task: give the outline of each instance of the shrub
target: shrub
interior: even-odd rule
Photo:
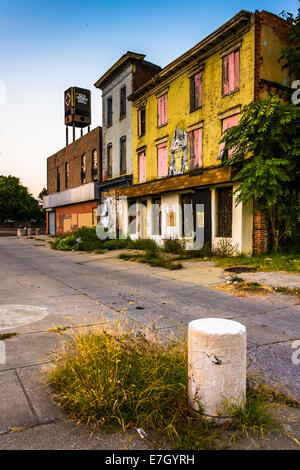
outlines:
[[[163,241],[163,250],[167,253],[169,253],[181,255],[185,253],[185,248],[186,244],[184,240],[168,238]]]

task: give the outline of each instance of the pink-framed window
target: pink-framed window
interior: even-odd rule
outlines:
[[[159,128],[161,126],[168,123],[168,93],[166,93],[161,96],[157,98],[157,124]]]
[[[168,174],[168,159],[167,146],[167,142],[163,142],[165,143],[158,144],[157,147],[157,174],[158,178],[166,177]]]
[[[239,122],[239,114],[235,114],[235,115],[229,117],[222,120],[222,138],[227,129],[237,125]],[[220,145],[219,150],[218,159],[222,160],[224,151],[225,143],[226,142],[221,142]],[[229,156],[233,153],[234,149],[233,148],[228,150],[228,156]]]
[[[139,183],[144,183],[146,180],[146,156],[145,152],[143,152],[138,155],[139,179]]]
[[[203,71],[201,71],[193,76],[190,80],[190,108],[191,112],[197,109],[202,106],[202,95]]]
[[[239,88],[239,78],[240,60],[240,52],[241,51],[237,50],[223,57],[223,96]]]
[[[190,169],[201,168],[203,163],[202,156],[202,141],[203,131],[202,127],[197,129],[193,129],[195,130],[189,132],[190,152]]]

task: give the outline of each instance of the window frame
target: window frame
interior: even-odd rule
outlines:
[[[67,161],[65,164],[65,188],[68,189],[69,187],[69,164]]]
[[[201,70],[191,76],[190,79],[190,112],[194,112],[202,107],[203,93],[203,70]],[[200,75],[201,79],[200,98],[200,103],[197,107],[195,102],[196,100],[196,95],[195,90],[196,92],[196,86],[195,77],[197,76]]]
[[[189,130],[188,134],[190,147],[190,171],[203,168],[203,126]],[[199,138],[201,141],[200,151],[200,155],[198,156],[194,155],[196,161],[197,157],[200,161],[200,162],[198,166],[192,166],[192,149],[193,151],[195,147],[194,144],[194,134],[195,132],[199,132],[200,134]],[[201,140],[200,138],[201,135]]]
[[[217,238],[232,238],[233,220],[233,189],[232,185],[227,187],[223,187],[217,188],[217,222]],[[220,214],[221,216],[220,203],[220,194],[221,192],[230,194],[230,198],[231,204],[229,215],[230,219],[230,224],[228,224],[228,221],[224,222],[224,220],[221,225],[220,223],[221,219]],[[226,224],[227,224],[229,228],[229,232],[226,232]],[[225,209],[225,205],[224,203],[224,207]]]
[[[120,175],[122,175],[126,174],[127,170],[127,141],[126,136],[122,136],[120,139],[119,143],[120,147]],[[123,145],[125,142],[125,158],[124,160],[123,149]],[[125,159],[125,163],[124,165],[124,161]]]
[[[113,123],[113,103],[112,96],[109,96],[106,100],[106,127],[111,127]]]
[[[222,97],[228,96],[229,95],[238,91],[240,86],[240,46],[232,50],[227,54],[223,55],[222,60]],[[233,72],[234,88],[230,89],[230,83],[229,58],[231,56],[233,56],[233,68],[234,66]],[[227,60],[228,58],[228,71],[227,69],[228,76],[228,80],[229,81],[225,82],[225,60]],[[236,55],[237,53],[238,61],[238,66],[237,81],[236,78]],[[226,92],[224,91],[224,87],[225,83],[228,83],[228,91]]]
[[[120,119],[123,119],[126,115],[126,85],[123,85],[120,89],[120,116],[119,114]],[[125,90],[125,97],[123,94]]]
[[[137,124],[138,134],[138,138],[139,138],[145,135],[146,131],[146,109],[144,106],[143,108],[139,108],[137,111],[137,119],[138,123]],[[142,113],[144,113],[144,120],[142,120]]]
[[[138,182],[141,183],[145,183],[147,179],[146,166],[146,151],[144,150],[138,153]],[[145,174],[143,182],[140,177],[140,157],[142,156],[142,154],[145,160]]]
[[[168,91],[165,92],[157,97],[157,128],[160,128],[167,125],[168,123]],[[162,122],[160,116],[160,112],[159,107],[160,107],[159,103],[161,102],[162,98],[164,98],[163,107],[164,107],[164,111],[163,113],[165,121]]]
[[[60,176],[60,166],[57,166],[56,169],[56,192],[60,192],[61,187],[60,182],[61,184],[60,178],[61,174]]]
[[[99,168],[98,161],[98,153],[96,149],[93,149],[92,152],[91,170],[91,175],[92,181],[94,181],[98,179],[98,166]],[[96,161],[96,165],[95,167],[95,163]],[[95,157],[96,154],[96,159]]]
[[[166,141],[156,144],[157,152],[157,179],[159,179],[164,178],[168,176],[168,142],[166,139]],[[162,176],[159,176],[159,150],[163,149],[161,148],[166,148],[166,174]]]
[[[106,177],[108,178],[112,178],[112,143],[108,143],[107,145],[106,152]]]
[[[81,155],[81,184],[85,184],[86,182],[86,155],[85,153]]]

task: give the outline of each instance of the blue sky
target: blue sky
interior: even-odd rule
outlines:
[[[101,93],[92,86],[96,80],[127,50],[146,54],[146,59],[159,65],[164,66],[205,37],[242,9],[253,11],[263,9],[278,14],[283,10],[296,13],[299,5],[299,0],[244,0],[204,2],[198,1],[159,1],[113,0],[109,1],[93,0],[38,0],[0,0],[0,173],[20,177],[22,181],[36,196],[46,183],[46,158],[65,145],[65,128],[63,120],[63,91],[72,85],[92,89],[92,128],[101,124]],[[5,86],[5,104],[1,101]]]

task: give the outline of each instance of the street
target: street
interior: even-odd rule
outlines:
[[[65,333],[69,334],[78,328],[96,324],[105,317],[108,322],[123,315],[138,328],[145,324],[151,325],[154,319],[158,333],[167,338],[181,326],[186,327],[189,322],[197,318],[216,317],[233,319],[247,326],[248,376],[257,376],[271,387],[275,387],[294,398],[300,400],[300,366],[292,362],[293,342],[300,339],[300,306],[298,297],[275,294],[262,297],[238,297],[203,286],[189,272],[193,273],[192,268],[173,273],[162,269],[116,259],[114,253],[99,255],[80,252],[59,252],[50,249],[46,241],[12,237],[0,237],[0,252],[1,279],[0,288],[0,334],[19,333],[5,340],[6,364],[0,364],[0,448],[28,448],[28,442],[36,439],[38,449],[42,441],[46,447],[49,436],[53,437],[47,448],[59,447],[59,434],[64,432],[65,448],[126,448],[124,437],[117,435],[111,443],[99,441],[73,428],[71,422],[64,420],[61,411],[52,401],[43,374],[54,360],[53,351],[58,350]],[[129,442],[132,448],[148,448],[135,433]],[[209,264],[200,268],[208,271],[206,277],[212,281],[213,272]],[[222,282],[222,275],[217,268],[215,284]],[[68,328],[60,334],[59,329]]]

